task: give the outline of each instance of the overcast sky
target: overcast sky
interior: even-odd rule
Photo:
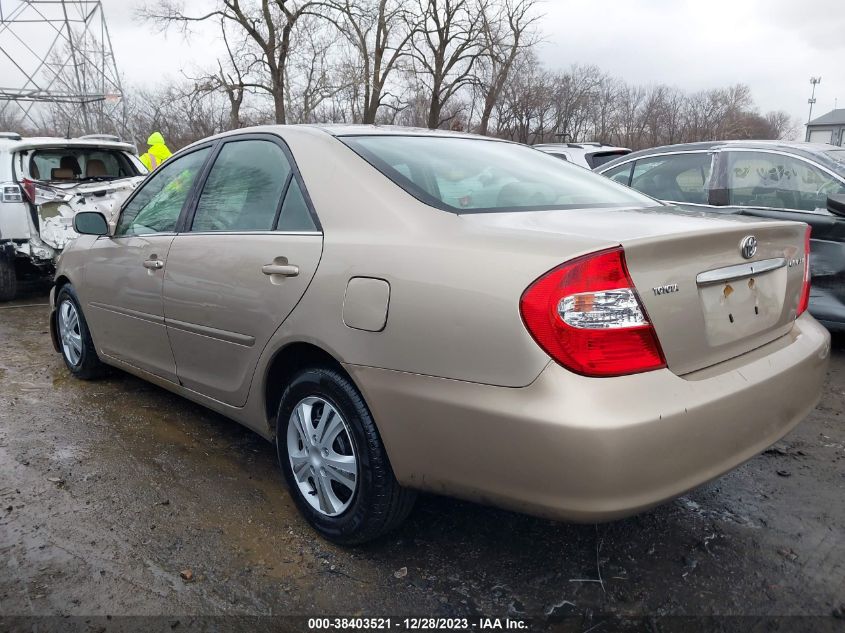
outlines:
[[[550,67],[565,68],[574,63],[593,64],[632,83],[668,83],[691,91],[742,82],[749,84],[760,110],[784,109],[803,123],[807,119],[810,75],[820,75],[824,78],[817,91],[816,115],[833,109],[836,97],[845,109],[845,0],[546,0],[542,3],[544,43],[538,53]],[[185,73],[192,75],[202,65],[212,65],[221,48],[214,28],[200,29],[187,41],[175,30],[164,36],[136,18],[135,9],[142,3],[137,0],[103,0],[119,68],[128,84],[149,84]],[[187,6],[206,4],[191,0]]]

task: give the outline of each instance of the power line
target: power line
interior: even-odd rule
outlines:
[[[88,133],[111,131],[129,135],[124,94],[101,1],[97,0],[0,0],[0,60],[7,68],[0,91],[0,117],[39,127],[47,114],[70,130]]]

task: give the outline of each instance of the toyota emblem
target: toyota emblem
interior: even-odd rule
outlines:
[[[742,256],[746,259],[750,259],[756,255],[758,244],[757,237],[751,236],[747,236],[743,238],[740,244],[740,249]]]

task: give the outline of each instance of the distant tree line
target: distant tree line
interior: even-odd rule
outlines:
[[[738,85],[691,93],[664,84],[632,85],[593,66],[573,66],[566,70],[549,69],[539,61],[535,50],[541,41],[539,0],[217,0],[209,10],[192,14],[180,0],[156,0],[139,11],[147,23],[182,31],[189,41],[201,45],[191,27],[198,23],[214,23],[227,53],[197,73],[153,87],[128,90],[125,121],[113,122],[114,127],[133,130],[140,145],[150,130],[160,130],[175,148],[220,131],[261,123],[377,123],[470,131],[527,143],[594,140],[638,149],[662,144],[712,139],[785,138],[795,135],[795,124],[786,112],[758,113],[748,86]],[[64,134],[78,123],[64,120],[48,110],[43,111],[43,132]]]

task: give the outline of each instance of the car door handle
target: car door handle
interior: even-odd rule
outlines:
[[[266,275],[278,275],[290,277],[298,276],[299,272],[299,267],[295,265],[271,264],[262,265],[262,273]]]
[[[155,270],[160,269],[164,267],[164,261],[156,259],[151,259],[143,261],[143,266],[148,269]]]

